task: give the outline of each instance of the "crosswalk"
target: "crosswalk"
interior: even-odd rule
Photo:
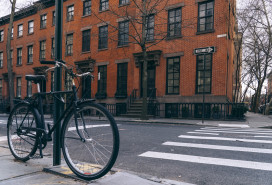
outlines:
[[[265,155],[272,155],[272,131],[268,129],[262,129],[230,127],[204,127],[202,128],[190,131],[184,134],[178,135],[176,141],[166,141],[161,144],[161,150],[164,152],[158,151],[147,151],[139,155],[139,157],[168,160],[172,161],[193,163],[211,165],[249,169],[268,171],[272,172],[272,161],[257,161],[261,158],[256,157],[252,160],[252,156]],[[241,152],[241,156],[245,157],[245,160],[238,159],[240,160],[229,158],[233,155],[223,155],[218,157],[220,153],[215,156],[217,157],[210,156],[192,155],[188,155],[188,151],[186,155],[181,148],[189,150],[197,149],[202,150],[209,150],[208,154],[210,155],[222,150],[223,153],[230,152]],[[176,147],[176,149],[166,153],[163,149],[168,146]],[[250,161],[246,156],[251,156]]]

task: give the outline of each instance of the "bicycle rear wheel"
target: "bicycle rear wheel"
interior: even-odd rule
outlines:
[[[106,174],[110,170],[114,164],[116,160],[118,154],[119,148],[119,134],[117,126],[112,116],[105,108],[100,105],[89,102],[81,103],[77,108],[76,116],[72,110],[66,118],[63,124],[61,139],[62,137],[62,146],[63,154],[67,164],[74,173],[81,178],[87,180],[91,180],[99,178]],[[78,128],[76,125],[76,119],[78,123]]]
[[[11,152],[13,156],[17,159],[22,161],[26,161],[30,159],[30,157],[34,155],[37,149],[38,144],[37,139],[37,132],[32,130],[32,128],[36,128],[37,127],[36,120],[37,120],[33,109],[28,104],[24,103],[18,103],[14,108],[10,114],[7,125],[7,130],[8,144]]]

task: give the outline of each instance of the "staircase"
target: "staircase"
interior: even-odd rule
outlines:
[[[128,108],[127,114],[123,115],[122,116],[134,118],[140,118],[142,112],[143,100],[141,99],[136,99],[132,102],[131,102],[129,107]]]

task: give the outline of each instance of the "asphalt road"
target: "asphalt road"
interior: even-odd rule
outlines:
[[[212,185],[219,185],[242,184],[249,185],[253,184],[272,185],[272,130],[264,129],[238,128],[209,127],[189,125],[141,124],[119,122],[119,126],[120,138],[121,139],[119,156],[114,167],[121,169],[154,176],[201,185],[207,184]],[[6,135],[6,131],[5,120],[0,120],[0,137]],[[0,142],[3,145],[5,141]]]

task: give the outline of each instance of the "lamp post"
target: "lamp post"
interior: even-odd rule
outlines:
[[[56,20],[55,31],[55,46],[56,44],[55,51],[55,60],[58,61],[62,60],[62,39],[63,9],[63,0],[56,0],[55,3]],[[58,124],[54,132],[53,159],[53,164],[54,166],[62,164],[61,163],[61,149],[60,136],[61,124]],[[55,68],[54,75],[54,86],[55,91],[61,91],[62,84],[62,80],[61,67],[57,67],[59,68]],[[54,98],[54,122],[57,122],[61,116],[62,106],[58,101],[58,99]]]
[[[202,124],[204,124],[204,120],[205,116],[204,118],[205,112],[205,55],[203,55],[203,92],[202,90],[203,94],[203,98],[202,109]]]

